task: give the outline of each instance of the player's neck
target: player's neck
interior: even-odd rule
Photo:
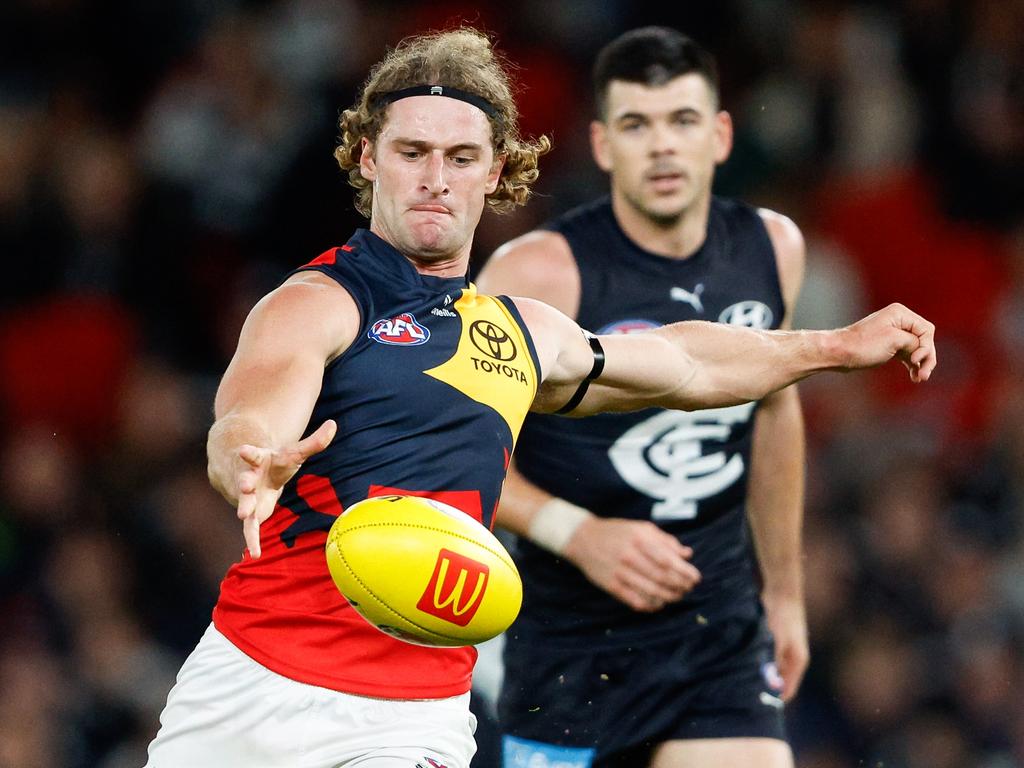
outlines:
[[[444,278],[464,277],[467,273],[471,254],[472,238],[455,252],[442,254],[430,253],[421,253],[392,236],[386,227],[371,219],[370,230],[400,253],[420,274],[433,277]]]
[[[613,192],[612,197],[613,212],[624,233],[636,244],[646,250],[668,258],[685,259],[695,254],[705,242],[710,206],[710,194],[699,198],[679,216],[671,220],[660,221],[639,210],[621,195]]]
[[[404,254],[409,261],[420,274],[433,277],[446,278],[464,277],[468,270],[469,256],[467,252],[464,256],[459,256],[435,262],[431,261],[420,261],[416,257]]]

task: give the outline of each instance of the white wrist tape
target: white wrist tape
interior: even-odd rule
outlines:
[[[556,554],[562,554],[566,546],[580,525],[589,518],[593,517],[592,512],[559,498],[552,498],[538,509],[531,519],[528,530],[528,537],[534,543]]]

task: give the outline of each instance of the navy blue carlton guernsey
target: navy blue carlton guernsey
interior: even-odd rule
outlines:
[[[253,560],[247,556],[227,572],[214,613],[215,625],[243,651],[275,672],[303,682],[358,694],[390,698],[431,698],[455,695],[469,690],[475,651],[471,648],[426,648],[402,642],[372,628],[350,607],[334,586],[323,555],[328,529],[344,507],[368,497],[397,493],[427,496],[459,508],[490,527],[517,434],[538,386],[538,363],[532,341],[514,305],[507,298],[482,296],[463,278],[446,279],[421,275],[406,258],[376,235],[360,229],[345,246],[328,251],[302,269],[319,270],[349,291],[361,313],[361,328],[349,348],[327,366],[306,435],[330,417],[338,422],[337,436],[326,450],[309,458],[284,489],[275,512],[261,527],[262,558]]]
[[[743,405],[697,412],[649,410],[576,419],[531,414],[525,422],[516,451],[517,466],[526,477],[552,493],[603,516],[651,520],[694,548],[693,563],[702,571],[703,581],[682,601],[653,614],[638,614],[589,582],[573,565],[522,539],[517,542],[517,560],[524,582],[524,606],[514,631],[517,638],[572,642],[583,637],[611,645],[661,639],[716,619],[757,612],[755,576],[745,521],[745,498],[755,404]],[[577,322],[595,333],[634,332],[678,321],[696,319],[775,329],[785,314],[773,248],[758,212],[742,203],[719,198],[712,199],[706,242],[689,259],[669,259],[641,249],[624,234],[614,218],[608,198],[570,211],[547,226],[566,237],[580,270],[582,293]]]

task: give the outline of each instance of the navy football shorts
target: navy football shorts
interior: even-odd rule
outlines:
[[[540,764],[564,764],[568,768],[606,768],[644,765],[652,748],[666,740],[758,736],[785,740],[781,683],[774,663],[773,642],[762,618],[743,616],[709,623],[681,637],[630,648],[589,651],[585,648],[554,649],[538,639],[518,636],[514,627],[508,634],[505,650],[505,679],[498,706],[502,738],[503,768],[524,768]]]

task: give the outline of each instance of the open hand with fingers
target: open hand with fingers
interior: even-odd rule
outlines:
[[[908,368],[912,380],[917,383],[927,381],[937,362],[934,335],[936,326],[899,303],[894,303],[839,331],[842,347],[843,370],[852,370],[878,366],[896,357]]]
[[[564,555],[579,568],[590,581],[635,610],[642,612],[655,612],[672,602],[680,600],[700,582],[700,571],[689,560],[693,551],[650,521],[592,517],[581,524],[564,550]]]
[[[260,525],[271,516],[285,484],[290,480],[309,457],[325,449],[333,440],[337,427],[335,420],[327,420],[313,433],[300,441],[277,447],[263,447],[246,444],[239,447],[238,454],[237,488],[238,494],[237,514],[243,525],[243,533],[248,551],[253,558],[261,557],[260,534]]]

